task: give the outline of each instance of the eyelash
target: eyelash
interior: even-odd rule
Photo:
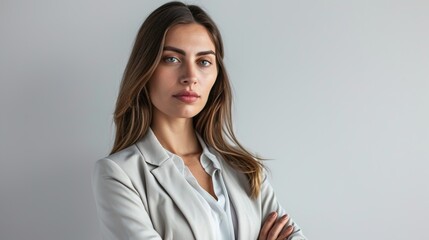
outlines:
[[[174,57],[164,57],[163,60],[164,62],[169,63],[174,63],[174,62],[170,60],[174,59],[178,62],[180,62],[180,60],[178,58]]]
[[[164,57],[163,60],[164,62],[169,63],[174,63],[181,62],[178,58],[174,57]],[[200,60],[199,59],[199,64],[204,67],[208,67],[212,65],[211,61],[204,59]]]
[[[209,61],[204,59],[199,61],[200,65],[202,65],[204,67],[208,67],[212,65],[213,64]],[[207,64],[206,66],[203,62],[206,62]]]

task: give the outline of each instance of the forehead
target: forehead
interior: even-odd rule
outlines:
[[[176,25],[169,29],[166,35],[164,46],[170,46],[182,49],[183,50],[191,52],[205,51],[210,50],[215,51],[215,46],[211,38],[209,33],[205,27],[199,24],[193,23],[189,24],[180,24]]]

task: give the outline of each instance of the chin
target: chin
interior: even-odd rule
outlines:
[[[185,113],[179,114],[175,117],[182,118],[192,118],[196,116],[199,112],[195,113]]]
[[[202,111],[203,107],[199,106],[178,106],[171,106],[168,108],[161,109],[154,107],[154,115],[157,115],[162,118],[166,118],[175,119],[173,118],[180,119],[190,119],[194,117]]]

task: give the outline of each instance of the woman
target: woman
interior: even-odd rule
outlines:
[[[116,136],[111,155],[96,162],[93,175],[93,187],[103,238],[119,240],[132,239],[200,239],[204,240],[215,239],[305,239],[300,229],[286,214],[277,201],[273,191],[267,180],[261,161],[243,148],[233,134],[231,115],[231,90],[223,62],[223,48],[221,36],[215,24],[201,8],[177,2],[172,2],[159,7],[146,19],[138,33],[120,88],[115,111]]]

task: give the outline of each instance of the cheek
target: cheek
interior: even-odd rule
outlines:
[[[205,99],[205,103],[206,105],[209,96],[210,94],[212,90],[213,92],[213,88],[216,82],[216,77],[215,79],[210,81],[206,83],[206,85],[204,89],[205,93],[204,92]]]
[[[166,91],[170,88],[173,83],[168,79],[171,79],[162,72],[160,73],[155,72],[152,77],[147,84],[150,95],[157,93],[161,93]]]
[[[152,78],[148,83],[147,86],[147,90],[149,94],[150,99],[153,103],[153,99],[156,94],[155,95],[156,91],[156,87],[153,83],[153,82]]]
[[[214,85],[216,81],[218,75],[217,72],[215,72],[209,75],[207,75],[205,79],[206,79],[205,84],[204,82],[205,88],[207,88],[209,92],[210,90]]]
[[[162,100],[163,92],[162,84],[161,83],[160,79],[154,76],[154,78],[153,78],[148,82],[147,87],[149,94],[150,99],[153,104],[156,103],[157,103]]]

